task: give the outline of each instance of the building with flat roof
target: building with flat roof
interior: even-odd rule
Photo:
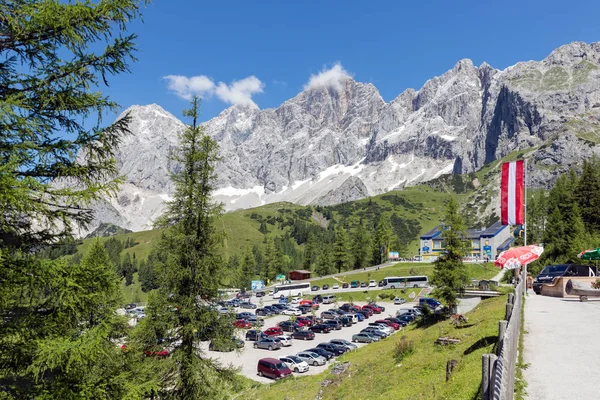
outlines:
[[[498,221],[488,227],[483,227],[479,229],[475,229],[471,228],[466,230],[467,238],[471,245],[466,256],[482,260],[486,259],[493,260],[503,251],[509,248],[514,239],[509,225],[503,225]],[[422,261],[435,261],[440,254],[445,250],[445,245],[442,236],[443,226],[439,225],[430,231],[420,237],[420,248],[419,250]]]

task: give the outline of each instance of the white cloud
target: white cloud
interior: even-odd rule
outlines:
[[[352,75],[342,67],[342,65],[338,62],[333,65],[330,69],[324,69],[319,73],[315,75],[311,75],[308,83],[304,87],[304,89],[313,89],[321,87],[331,87],[340,92],[343,89],[342,84],[343,79],[352,78]]]
[[[250,76],[241,80],[233,81],[230,86],[220,81],[215,90],[215,94],[223,101],[232,104],[247,104],[252,102],[252,95],[255,93],[262,93],[264,85],[259,79],[254,76]]]
[[[177,75],[169,75],[162,78],[168,81],[168,89],[173,91],[180,97],[190,101],[193,95],[197,95],[203,97],[211,95],[215,88],[215,84],[210,78],[204,75],[189,77]]]
[[[204,75],[195,76],[189,77],[177,75],[169,75],[162,78],[168,81],[168,89],[172,91],[178,96],[186,100],[190,100],[193,95],[204,97],[215,95],[221,100],[227,103],[234,104],[247,104],[251,102],[253,93],[263,93],[264,84],[259,79],[254,76],[250,76],[240,80],[234,81],[229,85],[223,82],[216,83],[210,78]]]

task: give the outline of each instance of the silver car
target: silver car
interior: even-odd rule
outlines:
[[[305,351],[306,352],[301,352],[297,354],[297,356],[308,364],[313,366],[324,365],[326,364],[326,359],[318,354],[313,352]]]
[[[280,349],[282,346],[281,342],[279,339],[270,337],[271,338],[264,338],[254,342],[254,348],[258,348],[271,350]]]
[[[330,340],[329,343],[344,347],[349,351],[352,350],[356,350],[357,348],[358,347],[354,344],[344,339],[332,339],[334,340]]]

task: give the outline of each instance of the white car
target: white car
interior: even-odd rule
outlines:
[[[281,336],[277,336],[276,338],[280,340],[283,347],[288,347],[292,345],[292,338],[289,336],[283,335]]]
[[[409,314],[413,315],[418,316],[422,315],[422,311],[421,313],[418,309],[412,308],[408,309],[401,309],[397,311],[397,316],[399,316],[405,314]]]
[[[282,312],[283,315],[288,315],[301,316],[302,314],[302,313],[300,309],[291,307],[287,309]]]
[[[291,304],[299,304],[302,299],[303,298],[297,297],[295,297],[291,299]]]
[[[339,284],[335,283],[337,284],[333,284],[332,289],[339,289]]]
[[[369,285],[367,286],[372,287],[377,287],[377,282],[374,280],[370,280],[369,283]]]
[[[395,305],[400,305],[406,303],[406,301],[405,299],[400,297],[395,297],[393,301]]]
[[[325,365],[327,361],[326,359],[318,354],[313,352],[305,351],[306,352],[301,352],[296,355],[308,364],[314,366],[321,365]]]
[[[309,366],[307,362],[297,356],[285,356],[278,359],[283,362],[287,365],[289,369],[296,373],[300,373],[305,372],[309,370]]]
[[[394,328],[391,327],[387,325],[381,324],[377,324],[379,325],[379,329],[382,330],[387,333],[391,335],[395,331]],[[373,326],[372,324],[371,326]]]

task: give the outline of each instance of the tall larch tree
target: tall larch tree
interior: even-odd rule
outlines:
[[[170,175],[175,187],[172,201],[167,203],[166,211],[156,224],[163,232],[158,248],[166,257],[164,267],[158,271],[160,288],[150,295],[146,317],[143,321],[137,343],[152,352],[178,342],[168,360],[147,360],[158,370],[155,376],[159,389],[159,397],[183,399],[209,399],[229,398],[233,389],[233,375],[231,371],[218,365],[210,358],[202,356],[198,338],[231,342],[233,327],[227,316],[221,317],[214,306],[218,296],[218,289],[224,284],[219,280],[227,274],[226,265],[222,257],[224,236],[216,227],[215,222],[222,212],[221,205],[213,203],[211,196],[216,184],[215,166],[220,160],[217,143],[205,133],[203,127],[198,122],[200,100],[195,96],[191,101],[191,107],[183,113],[192,121],[179,136],[178,148],[171,156],[173,162],[182,167]],[[159,339],[165,340],[159,344]],[[155,387],[149,383],[149,388]]]
[[[352,264],[352,257],[350,244],[346,230],[340,226],[336,232],[336,237],[334,247],[334,254],[333,254],[335,265],[339,274],[341,271],[345,271],[351,268]]]
[[[452,197],[448,202],[444,220],[442,235],[444,249],[441,254],[435,262],[433,277],[432,282],[435,287],[432,294],[452,309],[458,304],[458,294],[468,282],[468,276],[466,268],[463,262],[467,247],[464,220],[459,213],[458,208],[458,203]]]
[[[361,219],[353,236],[352,247],[353,265],[355,269],[361,268],[371,265],[369,264],[370,258],[371,238]]]

